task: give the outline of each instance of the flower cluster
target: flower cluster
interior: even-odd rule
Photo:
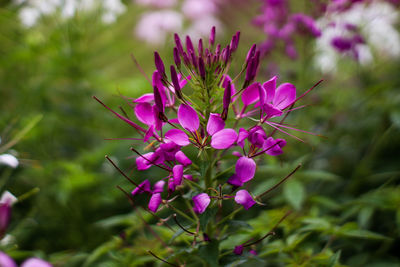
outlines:
[[[184,48],[181,38],[175,33],[175,45],[173,52],[175,65],[170,66],[169,79],[164,63],[157,51],[154,55],[156,69],[152,77],[153,93],[145,94],[133,100],[135,114],[139,124],[112,110],[96,98],[103,105],[121,119],[136,129],[143,137],[138,139],[147,144],[151,152],[143,153],[134,148],[130,148],[137,154],[136,163],[137,170],[146,170],[152,167],[157,167],[165,171],[166,175],[152,186],[148,178],[141,182],[134,181],[136,188],[132,191],[132,195],[146,193],[150,195],[148,209],[155,213],[162,203],[167,204],[178,187],[184,187],[185,181],[196,182],[203,191],[193,197],[193,210],[197,213],[203,213],[214,199],[220,200],[232,198],[246,209],[252,207],[256,202],[247,190],[240,188],[246,183],[253,179],[256,171],[256,163],[254,158],[263,155],[277,156],[283,153],[282,148],[287,144],[284,139],[272,137],[278,131],[286,133],[282,128],[293,128],[270,120],[286,114],[298,99],[305,95],[296,98],[296,89],[293,84],[285,83],[277,86],[277,76],[263,83],[254,82],[260,59],[260,52],[254,44],[249,51],[241,72],[246,73],[243,85],[237,90],[237,77],[233,80],[227,73],[234,53],[239,43],[240,33],[236,33],[229,44],[223,49],[220,44],[215,44],[215,26],[211,32],[207,46],[201,38],[196,49],[191,38],[186,35]],[[238,158],[235,165],[235,173],[225,182],[238,190],[234,196],[218,193],[216,185],[209,172],[203,178],[192,161],[199,161],[192,159],[183,151],[187,147],[196,148],[201,161],[210,160],[211,157],[218,157],[213,166],[209,166],[211,173],[213,167],[217,167],[223,150],[239,148],[232,153]],[[239,120],[246,118],[256,123],[249,127],[236,130]],[[236,121],[233,128],[226,127],[226,121],[231,114]],[[272,127],[270,134],[264,129],[265,124]],[[210,190],[219,194],[211,195],[207,192]]]
[[[268,38],[261,44],[262,55],[266,56],[281,43],[283,44],[287,56],[294,60],[298,57],[294,39],[295,35],[300,34],[307,34],[314,37],[319,37],[321,34],[320,30],[317,26],[313,18],[303,13],[291,13],[288,2],[285,0],[264,0],[260,15],[259,15],[254,19],[254,23],[264,31]]]
[[[175,45],[173,51],[174,65],[170,66],[168,72],[158,52],[154,52],[155,70],[152,76],[153,91],[132,100],[131,104],[138,122],[134,121],[110,108],[97,98],[93,97],[116,116],[134,128],[142,137],[134,139],[147,144],[143,153],[135,146],[130,148],[136,155],[136,169],[141,171],[157,167],[166,173],[159,180],[129,178],[109,157],[105,157],[135,186],[130,195],[121,188],[130,198],[140,194],[148,194],[148,211],[156,214],[162,207],[177,210],[171,203],[182,197],[191,209],[194,221],[211,206],[222,207],[224,201],[234,201],[247,210],[254,206],[264,194],[254,197],[244,186],[255,177],[257,165],[255,159],[263,155],[276,156],[281,155],[286,144],[285,139],[274,137],[277,132],[288,134],[284,129],[295,129],[283,122],[293,108],[294,104],[313,88],[298,96],[294,85],[289,83],[277,84],[278,77],[274,77],[263,83],[255,81],[260,61],[260,52],[254,44],[249,50],[245,61],[239,74],[234,79],[227,75],[239,43],[240,31],[233,35],[230,43],[224,47],[215,43],[215,27],[212,27],[208,43],[199,38],[196,49],[192,39],[188,36],[182,41],[178,34],[174,35]],[[230,150],[235,161],[233,168],[221,170],[223,163],[230,160],[225,158]],[[226,173],[232,173],[221,180],[216,177]],[[187,219],[187,210],[182,212]],[[195,233],[187,232],[197,236],[199,229]],[[279,122],[274,121],[277,117]]]

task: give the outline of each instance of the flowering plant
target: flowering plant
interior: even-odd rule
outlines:
[[[239,74],[233,78],[228,73],[240,39],[240,32],[236,33],[225,48],[215,42],[215,27],[213,27],[207,45],[200,39],[196,50],[191,37],[185,36],[186,50],[179,36],[175,34],[175,46],[173,50],[174,65],[170,65],[170,78],[168,77],[164,63],[158,52],[154,53],[156,70],[152,76],[153,92],[132,100],[132,106],[136,117],[140,124],[130,119],[124,110],[122,115],[111,109],[95,96],[95,99],[119,118],[134,128],[142,137],[129,139],[147,144],[143,152],[135,146],[130,148],[136,155],[136,169],[142,171],[152,168],[159,168],[165,174],[157,180],[131,178],[123,171],[107,156],[106,157],[116,168],[134,187],[130,194],[119,187],[132,202],[140,194],[148,194],[147,211],[154,215],[160,223],[172,229],[168,222],[173,219],[178,230],[173,239],[185,233],[190,236],[191,242],[184,236],[183,241],[192,245],[190,251],[175,251],[168,259],[164,259],[149,251],[151,255],[174,266],[184,265],[187,260],[182,254],[192,254],[203,257],[202,262],[215,267],[224,255],[231,254],[242,255],[247,248],[253,248],[248,252],[252,255],[257,253],[254,249],[259,242],[271,235],[290,212],[285,213],[279,221],[260,238],[233,245],[229,250],[219,250],[219,242],[229,237],[230,222],[239,211],[251,209],[255,205],[263,206],[262,198],[294,174],[300,165],[278,183],[257,196],[253,195],[248,189],[249,182],[254,178],[257,166],[256,161],[265,155],[274,157],[282,154],[287,143],[285,139],[274,137],[279,132],[299,139],[285,130],[298,130],[284,123],[288,113],[295,109],[293,106],[320,82],[299,96],[295,86],[289,83],[283,83],[277,86],[278,77],[274,77],[263,83],[255,82],[260,59],[260,53],[255,44],[250,48]],[[166,218],[161,218],[163,210],[170,210],[174,213]],[[232,207],[233,201],[240,206]],[[240,83],[242,73],[245,79]]]

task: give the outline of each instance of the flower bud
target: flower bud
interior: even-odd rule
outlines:
[[[214,44],[215,42],[216,29],[215,26],[213,26],[210,33],[209,40],[209,44],[211,48]]]
[[[171,65],[170,68],[171,78],[175,91],[176,96],[180,99],[182,99],[181,87],[180,86],[177,74],[175,69],[173,65]]]

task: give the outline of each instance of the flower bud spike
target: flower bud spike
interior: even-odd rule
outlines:
[[[196,56],[194,51],[190,51],[190,55],[192,63],[192,64],[196,70],[198,68],[198,64]]]
[[[228,119],[227,118],[228,113],[229,105],[231,101],[231,83],[229,80],[228,83],[226,87],[224,92],[223,103],[223,111],[221,115],[221,118],[224,120]]]
[[[206,73],[204,63],[204,61],[202,57],[199,57],[199,61],[198,66],[199,64],[198,68],[199,66],[199,73],[203,81],[206,79]]]
[[[191,39],[189,36],[186,36],[186,49],[188,54],[191,54],[191,52],[195,53],[194,47]]]
[[[165,71],[165,67],[163,62],[160,56],[156,50],[154,53],[155,64],[156,68],[162,77],[163,78],[167,77],[166,76]]]
[[[250,48],[246,57],[246,65],[247,67],[250,63],[250,61],[254,55],[256,50],[256,46],[257,48],[256,44],[253,44],[251,48]]]
[[[230,44],[232,54],[234,52],[235,52],[238,46],[239,41],[240,37],[240,31],[237,31],[239,32],[235,32],[237,33],[233,36]]]
[[[178,49],[177,47],[174,47],[173,52],[174,61],[176,66],[177,66],[178,70],[182,69],[181,68],[181,60]]]
[[[174,35],[174,38],[177,50],[178,50],[179,54],[182,54],[184,52],[181,40],[178,34],[176,32]]]
[[[171,77],[172,83],[174,87],[176,96],[180,99],[183,99],[181,89],[179,82],[179,80],[175,69],[173,65],[171,65],[170,68]]]
[[[217,27],[213,26],[210,33],[209,40],[209,46],[212,47],[213,47],[213,46],[215,42],[216,28]]]
[[[191,65],[191,63],[187,53],[185,52],[184,51],[182,55],[184,63],[189,69]]]
[[[198,53],[199,57],[203,57],[203,42],[201,38],[199,39],[198,48]]]

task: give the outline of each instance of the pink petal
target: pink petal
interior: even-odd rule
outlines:
[[[183,175],[184,178],[188,180],[193,181],[193,176],[191,175]]]
[[[152,93],[149,93],[145,94],[138,98],[134,100],[133,101],[133,102],[140,103],[149,103],[153,101],[154,101],[154,94]]]
[[[211,200],[209,196],[205,193],[201,193],[193,197],[192,200],[194,204],[193,209],[196,213],[200,214],[204,212],[210,203]]]
[[[215,133],[212,137],[211,144],[212,147],[216,149],[224,149],[228,148],[236,142],[238,136],[235,130],[228,128],[229,129],[224,129]]]
[[[153,194],[158,193],[159,193],[163,192],[164,188],[165,182],[164,180],[161,180],[157,182],[154,185],[153,190]]]
[[[254,103],[259,100],[259,89],[258,89],[260,84],[256,82],[247,87],[242,93],[242,101],[245,107],[246,106],[247,106]]]
[[[136,159],[136,163],[138,171],[139,170],[144,170],[148,169],[152,166],[152,162],[151,164],[148,159],[155,153],[153,152],[149,152],[151,153],[144,154],[142,158],[142,156],[138,156]]]
[[[242,182],[240,178],[235,174],[233,175],[229,178],[227,182],[232,185],[235,186],[239,187],[243,186],[244,182]]]
[[[171,141],[180,146],[185,146],[190,144],[189,139],[185,132],[179,129],[171,129],[165,133],[165,138]]]
[[[225,123],[224,121],[219,114],[214,113],[210,113],[210,116],[207,125],[207,130],[208,134],[212,136],[215,133],[225,128]]]
[[[173,174],[174,183],[177,187],[178,186],[182,184],[183,172],[183,165],[175,165],[172,170]]]
[[[244,143],[245,139],[249,136],[249,133],[244,128],[240,128],[239,131],[238,139],[237,140],[237,144],[241,147],[243,148],[244,147]]]
[[[265,142],[263,146],[263,150],[264,150],[268,149],[265,153],[272,156],[276,156],[282,154],[283,152],[281,148],[285,146],[286,144],[286,140],[282,139],[277,139],[275,140],[271,137],[269,137]]]
[[[175,155],[175,159],[181,164],[186,167],[187,166],[193,163],[192,162],[182,151],[177,151]]]
[[[291,105],[295,101],[296,97],[296,88],[293,84],[287,83],[283,83],[285,84],[282,84],[277,88],[273,102],[273,105],[279,109],[282,110]]]
[[[242,189],[244,190],[239,190],[236,194],[234,200],[239,204],[243,205],[243,207],[247,210],[253,206],[256,202],[254,201],[252,197],[248,192],[249,191]]]
[[[256,169],[256,164],[254,160],[250,158],[244,156],[240,158],[239,158],[235,166],[236,174],[240,179],[243,183],[244,183],[250,180],[254,177]]]
[[[22,263],[21,267],[51,267],[53,266],[49,263],[41,259],[37,258],[30,258],[28,259]]]
[[[153,194],[149,202],[148,207],[149,210],[155,213],[158,209],[162,201],[161,195],[160,193],[157,193]]]
[[[234,251],[233,250],[234,254],[238,255],[242,255],[243,253],[244,246],[242,245],[238,245],[240,246],[235,246]]]
[[[265,89],[266,95],[266,103],[272,103],[273,99],[274,99],[275,95],[276,84],[277,76],[274,76],[274,77],[267,81],[263,84],[263,88]]]
[[[148,130],[147,130],[143,139],[143,142],[146,142],[153,136],[154,132],[154,125],[151,125]]]
[[[178,118],[179,122],[183,128],[189,131],[194,132],[199,128],[199,118],[195,110],[191,107],[185,104],[181,104],[178,110]]]
[[[266,103],[263,110],[267,117],[267,118],[278,117],[276,116],[280,116],[284,113],[281,110],[274,106],[268,103]]]
[[[131,193],[133,195],[140,194],[146,192],[150,192],[150,183],[147,179],[145,180],[141,183],[140,182],[139,186],[134,189]]]
[[[0,266],[11,267],[17,267],[17,266],[13,259],[6,254],[4,252],[0,251]]]

